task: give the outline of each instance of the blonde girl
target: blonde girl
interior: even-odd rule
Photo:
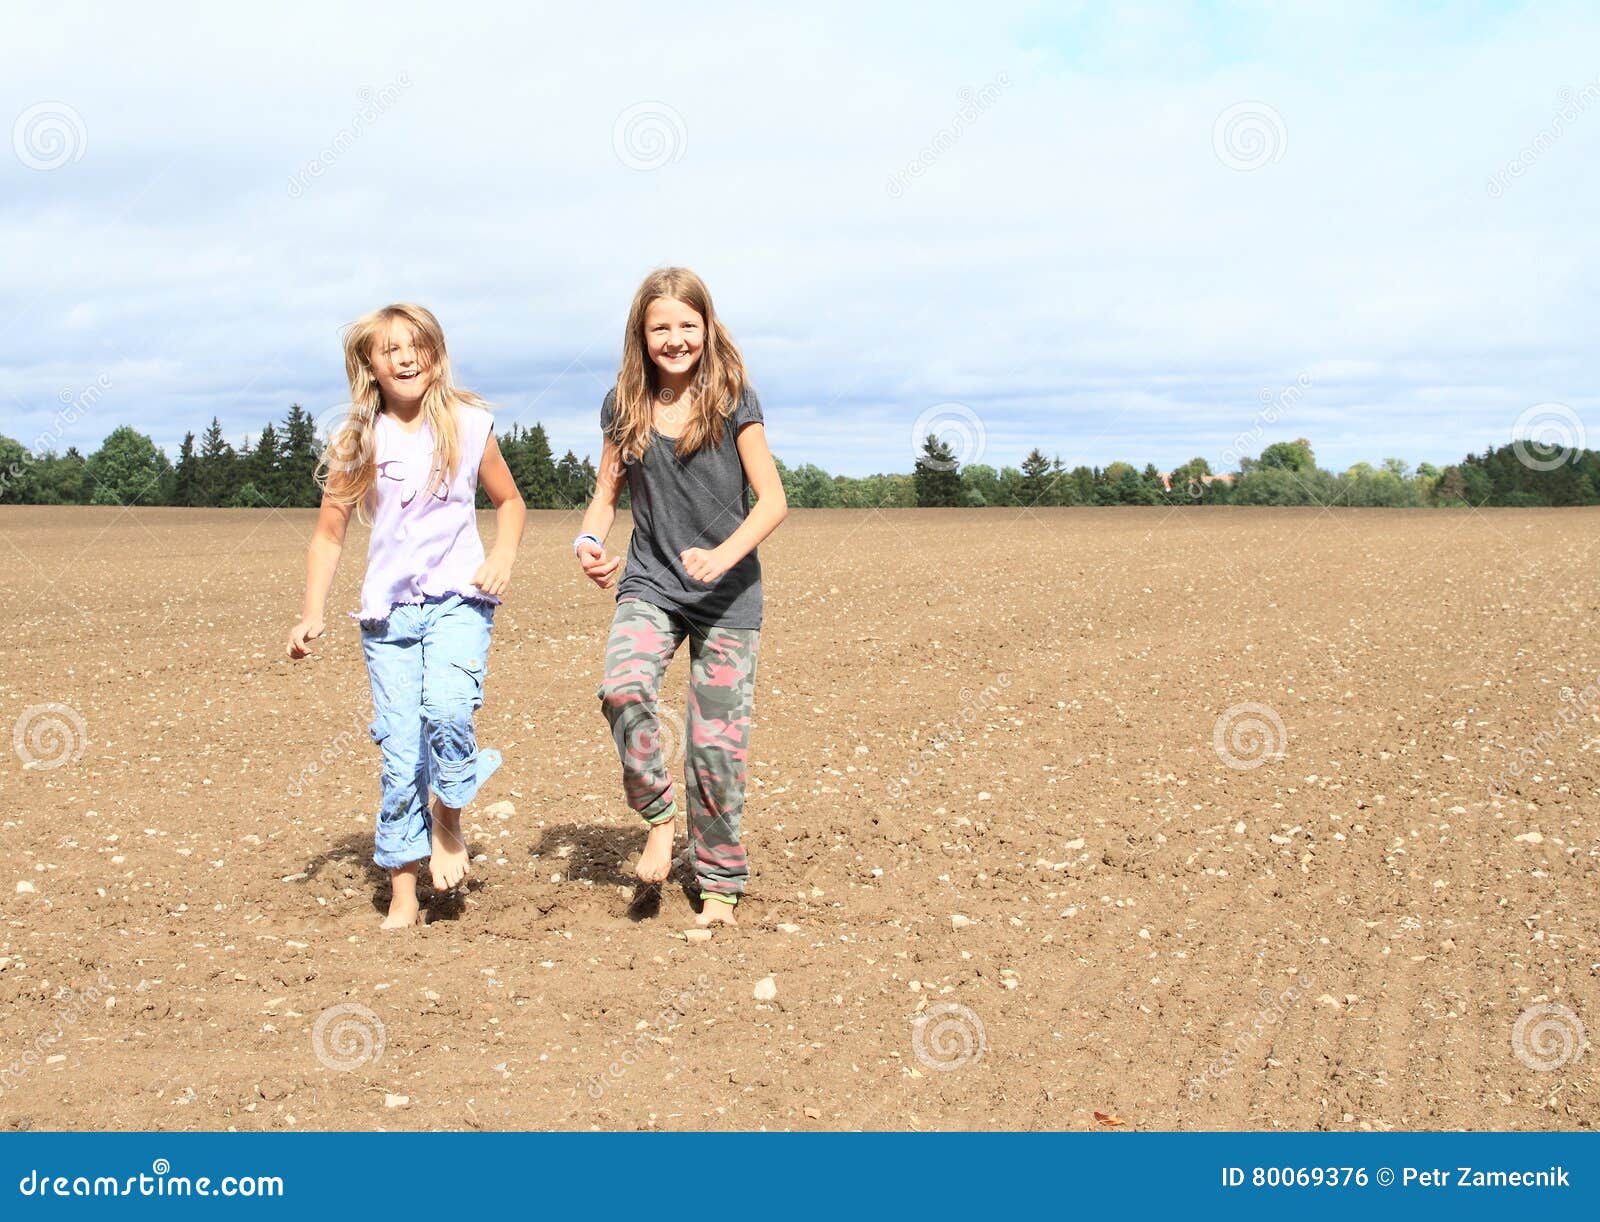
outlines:
[[[705,284],[687,268],[664,268],[645,277],[628,313],[619,378],[601,406],[602,452],[597,485],[573,548],[584,572],[599,588],[618,588],[599,697],[621,757],[625,798],[649,828],[635,873],[645,884],[661,884],[670,874],[678,798],[663,752],[658,702],[663,672],[683,640],[690,641],[690,667],[684,769],[688,831],[700,904],[698,925],[735,924],[734,910],[749,874],[740,834],[763,602],[758,548],[788,513],[784,491],[764,433],[763,414],[738,349],[718,318]],[[630,492],[634,526],[625,561],[604,549],[624,480]]]
[[[326,606],[352,510],[372,526],[359,617],[375,712],[370,731],[381,752],[381,793],[374,861],[390,873],[392,892],[384,929],[408,928],[420,918],[417,885],[421,860],[429,859],[432,885],[442,893],[462,883],[470,861],[459,814],[500,762],[499,752],[477,747],[472,715],[481,704],[494,609],[506,591],[524,524],[524,504],[496,442],[487,403],[453,383],[443,332],[433,314],[420,306],[396,303],[364,316],[346,330],[344,353],[352,406],[348,418],[334,431],[318,474],[324,497],[308,553],[305,595],[300,620],[290,631],[287,652],[291,659],[303,659],[323,632]],[[497,509],[495,546],[486,556],[476,526],[475,495],[480,482]]]

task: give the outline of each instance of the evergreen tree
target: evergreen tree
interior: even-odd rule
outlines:
[[[234,449],[224,438],[218,418],[214,417],[202,439],[198,475],[199,504],[205,506],[221,506],[230,498],[238,483],[237,474],[238,461]]]
[[[925,441],[922,453],[916,461],[914,475],[916,499],[917,505],[925,507],[952,507],[962,504],[962,489],[958,461],[951,446],[930,432]]]
[[[531,508],[557,508],[557,472],[547,434],[542,424],[537,423],[530,429],[512,428],[504,447],[506,460],[524,500]]]
[[[278,493],[281,477],[280,466],[281,453],[277,432],[272,424],[268,423],[264,427],[244,466],[243,476],[246,482],[254,485],[255,496],[251,504],[280,504]]]
[[[297,403],[291,405],[281,433],[281,449],[279,465],[278,499],[286,506],[313,507],[320,503],[320,491],[315,480],[319,451],[314,418]]]
[[[595,475],[593,468],[587,461],[581,463],[569,448],[557,465],[554,494],[558,507],[567,509],[580,508],[586,504],[591,494]]]
[[[195,435],[189,430],[180,447],[179,458],[175,468],[171,501],[174,505],[189,507],[199,504],[200,478],[199,464],[195,450]]]
[[[1023,461],[1021,469],[1021,498],[1024,505],[1028,507],[1043,505],[1049,492],[1050,480],[1050,460],[1037,448],[1033,448]]]

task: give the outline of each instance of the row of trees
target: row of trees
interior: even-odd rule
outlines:
[[[930,435],[912,473],[837,477],[812,464],[778,467],[788,499],[795,507],[826,508],[1142,505],[1547,506],[1600,505],[1600,451],[1554,449],[1523,441],[1442,468],[1390,458],[1375,467],[1363,461],[1336,475],[1317,466],[1311,444],[1305,438],[1268,445],[1258,458],[1245,458],[1237,475],[1216,477],[1204,458],[1195,458],[1168,473],[1123,462],[1072,468],[1034,448],[1018,468],[963,464],[948,444]],[[146,435],[126,426],[115,429],[87,459],[75,448],[31,454],[20,443],[0,433],[0,503],[105,504],[235,507],[313,507],[320,499],[314,475],[323,443],[314,421],[298,404],[236,450],[215,418],[200,438],[186,434],[175,463]],[[569,450],[556,460],[542,425],[514,427],[499,435],[499,445],[526,501],[533,508],[574,508],[583,505],[594,486],[595,467]]]
[[[1018,468],[959,464],[951,448],[935,436],[928,437],[911,476],[834,477],[829,490],[825,474],[808,466],[784,474],[790,502],[799,505],[990,506],[1184,505],[1201,504],[1390,507],[1455,506],[1535,507],[1600,505],[1600,452],[1544,446],[1530,442],[1511,443],[1440,469],[1426,462],[1413,469],[1402,459],[1388,457],[1377,467],[1361,461],[1339,475],[1317,466],[1311,443],[1303,438],[1269,445],[1258,458],[1244,458],[1238,474],[1217,478],[1204,458],[1197,457],[1164,475],[1151,463],[1141,470],[1123,461],[1101,467],[1078,466],[1070,470],[1035,448]],[[871,499],[880,490],[887,500]]]
[[[13,439],[0,434],[0,502],[58,504],[133,504],[202,507],[315,507],[321,499],[315,473],[325,438],[319,436],[314,419],[297,404],[279,425],[267,424],[252,442],[248,437],[239,449],[227,441],[215,417],[198,442],[192,432],[185,435],[175,463],[149,437],[128,426],[117,428],[87,459],[75,448],[32,455]],[[500,448],[528,505],[537,508],[569,508],[584,504],[592,489],[596,473],[591,463],[570,451],[555,460],[543,426],[513,427],[498,437]]]

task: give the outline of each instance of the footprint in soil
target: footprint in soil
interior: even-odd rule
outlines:
[[[548,828],[530,852],[534,856],[562,863],[563,877],[569,881],[588,880],[597,886],[632,888],[632,895],[626,913],[628,919],[637,922],[660,916],[664,891],[675,883],[682,888],[693,909],[698,912],[700,904],[692,870],[686,861],[686,852],[680,852],[674,859],[672,873],[665,884],[644,884],[632,872],[631,861],[636,860],[645,836],[640,830],[599,827],[586,823],[569,823]]]
[[[336,845],[315,857],[305,866],[303,883],[309,883],[325,871],[341,878],[344,886],[364,888],[370,894],[372,910],[381,915],[387,912],[392,893],[388,871],[373,862],[370,836],[356,834],[347,837]],[[459,920],[465,913],[468,895],[483,889],[483,880],[469,876],[463,888],[441,893],[433,890],[427,882],[425,871],[419,886],[419,898],[426,923],[444,920]],[[469,853],[476,851],[469,842]]]

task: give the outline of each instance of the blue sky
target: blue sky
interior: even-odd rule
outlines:
[[[344,401],[339,328],[389,300],[422,301],[443,320],[459,380],[492,398],[504,423],[543,421],[556,447],[591,454],[631,292],[651,266],[681,262],[704,275],[751,368],[778,456],[852,474],[911,468],[918,419],[952,425],[962,458],[1012,466],[1035,444],[1071,464],[1208,458],[1217,469],[1277,438],[1307,435],[1328,467],[1394,456],[1443,463],[1508,440],[1535,404],[1564,403],[1600,447],[1594,338],[1600,133],[1600,11],[1589,5],[1176,5],[720,6],[420,5],[112,8],[51,3],[11,5],[0,60],[0,275],[0,433],[92,448],[115,425],[132,422],[169,449],[217,414],[236,442],[298,401],[319,416]],[[95,385],[92,407],[63,414],[62,405]]]

